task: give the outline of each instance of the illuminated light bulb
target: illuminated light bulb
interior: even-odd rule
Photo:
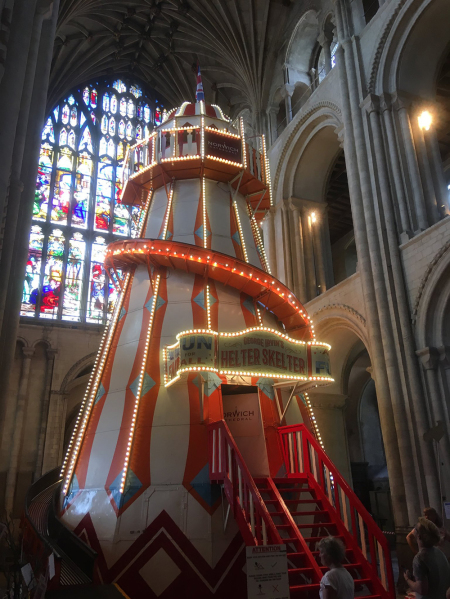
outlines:
[[[419,125],[420,129],[424,130],[424,129],[428,131],[430,129],[432,122],[432,116],[430,112],[426,110],[419,115],[418,120]]]

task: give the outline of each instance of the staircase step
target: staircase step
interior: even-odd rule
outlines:
[[[304,529],[311,528],[315,528],[336,526],[336,524],[332,522],[328,521],[329,522],[310,523],[306,523],[296,524],[299,529],[304,528]]]
[[[291,511],[289,512],[291,516],[312,516],[324,514],[328,514],[328,512],[324,510],[318,510],[316,511]],[[284,512],[274,511],[269,511],[270,515],[273,516],[278,516],[285,515],[285,513]]]
[[[298,592],[316,590],[318,591],[320,587],[320,583],[312,583],[314,584],[296,585],[290,585],[290,592]]]
[[[317,542],[326,537],[323,536],[318,536],[314,537],[303,537],[306,542]],[[341,540],[344,538],[343,535],[334,535],[334,538],[340,538]]]
[[[283,500],[285,504],[293,503],[298,504],[309,504],[313,503],[320,504],[320,500],[315,499],[307,500],[296,500],[298,499],[291,500],[285,499]],[[263,499],[263,501],[267,504],[276,504],[280,503],[278,499]],[[317,513],[321,512],[319,511],[319,509]]]
[[[299,574],[308,573],[314,570],[314,568],[312,567],[304,567],[302,568],[289,568],[288,570],[289,574]]]
[[[343,563],[342,566],[347,569],[356,568],[362,567],[360,563]],[[326,566],[319,566],[320,569],[325,572],[326,571],[328,570],[328,567]]]

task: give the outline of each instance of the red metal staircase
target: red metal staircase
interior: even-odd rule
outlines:
[[[367,511],[314,438],[304,425],[279,427],[280,444],[286,468],[286,476],[282,478],[253,478],[246,465],[225,422],[219,421],[209,426],[210,480],[223,484],[225,494],[247,545],[287,544],[290,588],[292,597],[318,597],[320,579],[326,570],[321,564],[316,546],[321,539],[330,535],[340,538],[346,546],[346,561],[345,566],[355,579],[355,592],[358,596],[373,599],[390,599],[396,596],[388,542]]]

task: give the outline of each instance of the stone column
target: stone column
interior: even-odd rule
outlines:
[[[32,221],[32,210],[35,192],[35,184],[38,166],[41,135],[45,114],[48,84],[59,4],[59,0],[54,0],[52,4],[53,9],[49,19],[45,19],[42,26],[41,40],[34,81],[28,124],[26,145],[20,178],[24,185],[24,189],[21,195],[18,221],[20,225],[14,240],[14,249],[9,280],[1,283],[7,286],[7,296],[0,338],[0,357],[4,357],[0,364],[0,379],[2,383],[0,390],[0,402],[4,401],[3,397],[8,393],[9,379],[19,324],[19,316],[23,287],[23,280],[28,253],[28,242],[30,229]]]
[[[44,384],[44,391],[42,404],[40,412],[40,419],[38,442],[35,467],[33,479],[35,481],[43,474],[42,470],[44,447],[46,432],[49,428],[49,405],[55,357],[58,353],[58,349],[47,349],[47,365]]]
[[[294,92],[294,85],[289,84],[285,84],[281,91],[283,98],[284,96],[285,102],[286,114],[286,118],[287,126],[291,122],[293,117],[292,112],[292,106],[291,99]]]
[[[8,281],[13,258],[14,244],[18,222],[20,202],[20,197],[23,190],[23,184],[20,179],[22,163],[24,155],[28,128],[28,122],[34,78],[36,67],[43,19],[44,15],[41,10],[37,9],[31,37],[25,76],[20,106],[19,115],[14,142],[12,156],[12,164],[5,228],[0,266],[0,280]],[[0,290],[0,323],[2,323],[7,293],[7,285],[1,285]]]
[[[270,139],[270,144],[273,145],[278,137],[277,128],[277,116],[279,112],[279,106],[272,106],[267,109],[267,116],[269,125]]]
[[[11,148],[13,147],[20,110],[20,100],[22,96],[25,80],[29,48],[33,38],[32,33],[35,16],[35,10],[38,0],[15,0],[14,5],[6,55],[5,71],[2,78],[2,84],[0,90],[0,217],[2,217],[5,205],[12,161],[12,155]]]
[[[293,271],[294,269],[294,292],[302,304],[306,303],[307,299],[306,286],[306,281],[304,255],[303,244],[303,236],[302,232],[300,210],[295,205],[291,204],[290,207],[292,212],[292,216],[294,232],[294,237],[295,257]]]
[[[6,481],[5,502],[5,508],[8,515],[12,512],[14,504],[14,497],[15,493],[21,445],[28,393],[29,377],[32,357],[35,351],[34,348],[24,347],[22,350],[23,356],[23,360],[21,377],[18,392],[15,418],[9,464],[9,468]]]
[[[400,217],[400,243],[404,243],[413,237],[412,229],[404,187],[400,162],[398,151],[397,142],[392,115],[392,106],[390,97],[386,94],[381,97],[381,108],[387,139],[387,146],[389,153],[389,158],[396,197],[398,205]]]
[[[339,394],[328,394],[324,392],[311,391],[309,396],[326,452],[347,482],[352,486],[351,472],[345,420],[345,411],[347,396]]]
[[[431,171],[435,188],[436,196],[438,203],[438,208],[441,218],[450,213],[449,200],[449,194],[443,171],[442,162],[435,127],[432,126],[429,131],[424,131],[425,142],[428,148],[428,153],[430,160]]]
[[[67,400],[67,396],[63,393],[54,390],[50,392],[48,420],[44,446],[42,470],[44,474],[62,463],[61,456],[62,456],[65,428],[65,424]]]
[[[416,217],[416,226],[418,232],[427,229],[429,225],[426,211],[422,185],[417,159],[416,151],[414,146],[413,137],[408,109],[408,104],[397,95],[395,97],[395,105],[397,109],[401,128],[411,185],[411,189],[414,205]]]
[[[304,207],[301,210],[301,222],[303,238],[303,247],[305,268],[307,301],[315,298],[317,294],[317,288],[315,268],[314,262],[313,243],[310,221],[310,213],[311,211]]]
[[[331,70],[332,66],[331,65],[331,40],[326,36],[325,32],[321,32],[321,33],[317,39],[318,42],[322,48],[324,55],[325,65],[325,74],[328,74]]]
[[[439,351],[433,347],[428,347],[415,351],[420,359],[424,370],[428,389],[428,396],[430,409],[432,417],[432,426],[436,426],[439,421],[445,423],[446,433],[440,442],[443,461],[450,465],[450,447],[448,413],[444,400],[441,396],[439,385],[438,375],[439,357],[440,359]]]
[[[292,276],[293,272],[292,265],[293,261],[292,258],[292,253],[290,229],[290,211],[288,202],[283,202],[280,209],[281,210],[283,227],[282,226],[283,233],[282,237],[278,242],[282,245],[284,257],[285,284],[292,289],[293,285]]]
[[[407,526],[416,519],[420,508],[418,497],[417,481],[412,481],[414,470],[411,463],[411,448],[408,428],[404,417],[405,409],[402,391],[395,363],[395,345],[389,320],[389,309],[377,238],[377,226],[374,211],[369,167],[365,149],[367,145],[362,118],[355,61],[359,61],[359,54],[353,47],[352,39],[353,33],[346,3],[339,0],[334,0],[339,47],[337,65],[340,81],[343,117],[345,129],[345,150],[357,250],[363,290],[367,313],[367,325],[370,343],[370,355],[374,369],[380,412],[380,418],[391,484],[391,493],[396,526]],[[406,487],[404,477],[407,473],[411,477]],[[379,323],[383,321],[383,331]]]
[[[275,208],[271,207],[266,213],[263,220],[263,225],[264,245],[266,254],[270,269],[272,274],[277,277],[277,266],[276,245],[275,226],[274,222]]]
[[[431,503],[439,502],[438,472],[436,466],[435,458],[431,448],[423,442],[423,435],[426,431],[428,417],[423,401],[422,385],[417,373],[417,360],[413,350],[415,345],[408,307],[408,301],[398,244],[398,238],[395,221],[389,176],[382,133],[379,99],[376,95],[369,95],[362,104],[369,114],[370,124],[370,130],[372,134],[376,166],[375,170],[378,184],[374,186],[374,197],[378,196],[381,201],[382,210],[380,215],[380,219],[386,231],[387,251],[390,259],[392,276],[388,275],[391,293],[395,296],[398,302],[397,307],[396,324],[400,326],[401,334],[399,345],[404,357],[398,366],[404,368],[409,379],[409,388],[407,392],[413,402],[407,401],[405,412],[409,426],[410,434],[414,439],[414,420],[420,437],[413,447],[416,469],[420,468],[421,459],[426,476],[428,495]],[[420,448],[420,457],[416,452],[416,448]],[[414,414],[410,410],[411,403]]]
[[[424,132],[419,126],[416,113],[413,119],[414,124],[413,129],[419,165],[425,198],[425,204],[428,221],[431,225],[439,221],[439,214],[436,201],[436,195],[430,166],[429,159],[424,137]]]
[[[311,222],[311,227],[313,240],[314,254],[314,259],[317,282],[317,292],[320,288],[320,294],[324,293],[327,289],[327,285],[325,271],[325,257],[323,245],[322,232],[323,224],[322,211],[318,210],[315,212],[316,216],[316,222]]]

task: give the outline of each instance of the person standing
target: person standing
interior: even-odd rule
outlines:
[[[413,561],[413,578],[408,570],[403,574],[410,590],[416,592],[416,599],[445,599],[447,590],[450,586],[450,565],[444,553],[437,547],[441,539],[440,533],[438,527],[430,520],[425,517],[420,517],[418,523],[415,528],[415,536],[419,550]]]
[[[324,575],[321,580],[319,594],[321,599],[354,599],[354,581],[351,575],[342,565],[345,558],[345,548],[343,544],[340,540],[330,536],[321,540],[318,546],[318,548],[322,564],[330,569]]]

